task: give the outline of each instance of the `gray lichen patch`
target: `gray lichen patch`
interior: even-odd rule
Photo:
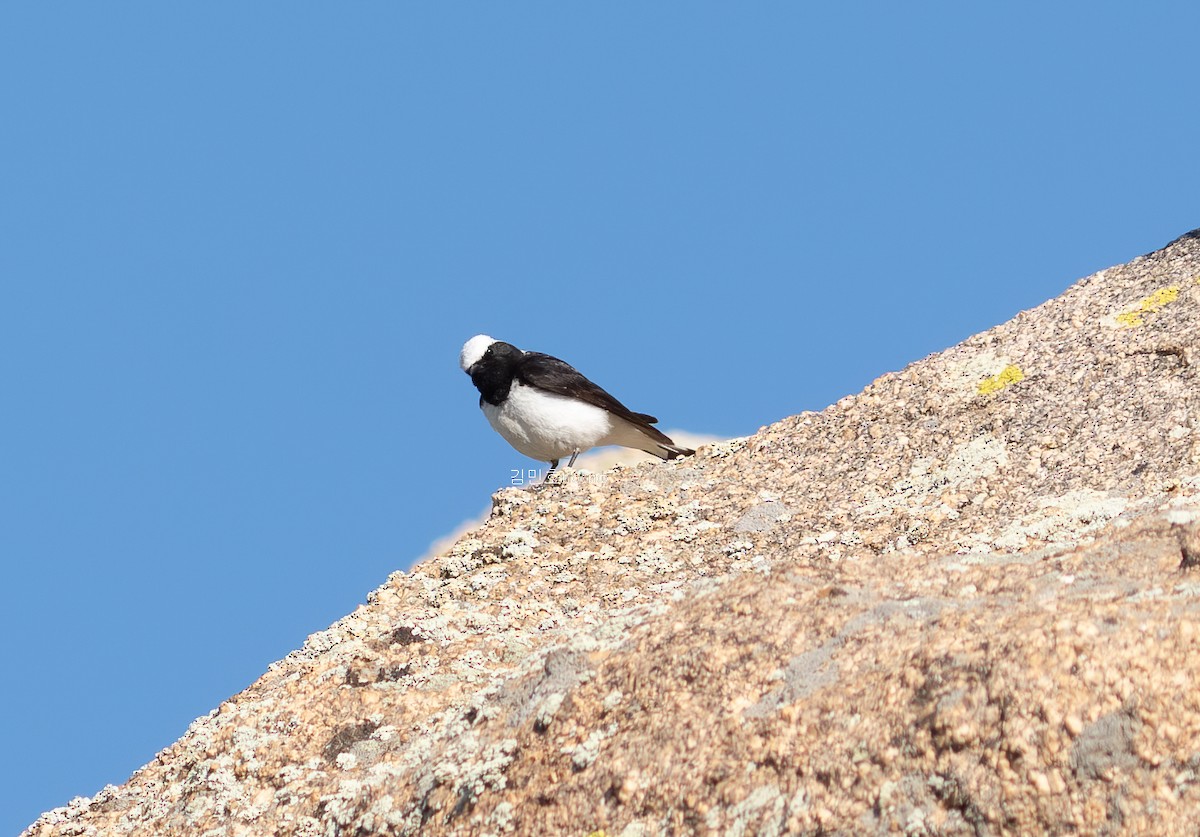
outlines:
[[[732,527],[734,532],[765,532],[792,518],[794,512],[782,502],[772,501],[757,504],[736,520]]]
[[[1078,775],[1092,780],[1110,778],[1119,771],[1128,770],[1138,764],[1134,743],[1137,732],[1141,725],[1135,715],[1122,711],[1106,714],[1080,730],[1070,752],[1069,761],[1071,767]]]

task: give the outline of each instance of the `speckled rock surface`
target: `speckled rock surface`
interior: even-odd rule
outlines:
[[[744,439],[708,446],[689,460],[559,476],[550,486],[498,491],[487,523],[409,573],[396,573],[362,605],[203,719],[127,782],[41,816],[28,835],[651,834],[1193,832],[1200,801],[1200,531],[1200,442],[1196,345],[1200,329],[1200,232],[1079,282],[1058,298],[892,375],[820,412],[791,417]]]

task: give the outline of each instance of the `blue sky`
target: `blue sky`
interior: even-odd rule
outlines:
[[[565,357],[634,408],[659,415],[664,427],[737,436],[804,409],[819,409],[875,378],[1059,294],[1073,279],[1156,248],[1199,224],[1195,37],[1200,17],[1196,4],[379,4],[23,4],[0,5],[0,546],[6,679],[0,694],[0,833],[15,833],[42,810],[125,779],[188,726],[425,552],[429,543],[478,511],[525,461],[487,427],[456,357],[463,341],[478,331]]]

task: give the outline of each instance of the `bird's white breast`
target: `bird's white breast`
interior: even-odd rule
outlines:
[[[506,399],[499,407],[483,402],[482,409],[492,427],[519,452],[534,459],[549,462],[595,446],[611,432],[613,419],[607,411],[579,400],[543,391],[514,381]]]

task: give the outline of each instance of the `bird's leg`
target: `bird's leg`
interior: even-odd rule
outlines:
[[[550,467],[545,476],[544,482],[549,480],[551,476],[557,469],[559,465],[559,459],[555,459],[549,462]]]
[[[576,460],[579,454],[579,450],[575,450],[572,454],[567,467],[569,468],[573,467]]]

